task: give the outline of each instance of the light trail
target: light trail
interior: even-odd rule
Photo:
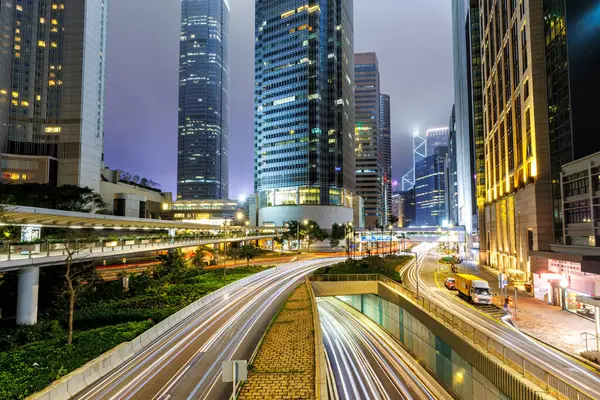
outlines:
[[[452,399],[441,386],[393,339],[375,323],[340,300],[329,298],[320,298],[318,302],[319,314],[323,330],[323,338],[332,370],[332,374],[335,378],[340,399],[346,400],[395,399]]]
[[[256,338],[261,319],[268,323],[268,311],[275,313],[278,300],[307,274],[320,267],[337,262],[342,258],[332,258],[297,262],[280,267],[244,286],[225,291],[223,295],[204,306],[179,324],[172,328],[112,373],[78,395],[77,399],[142,399],[199,398],[222,399],[224,386],[218,386],[222,361],[230,359],[252,351],[251,342]]]
[[[499,323],[466,304],[455,295],[451,295],[444,291],[440,291],[437,287],[432,289],[421,277],[421,271],[427,263],[433,262],[431,255],[432,245],[422,244],[416,247],[418,254],[418,263],[412,263],[409,267],[405,268],[404,272],[413,288],[417,287],[417,279],[419,283],[419,295],[424,297],[441,306],[456,316],[468,319],[471,324],[491,338],[535,364],[546,368],[565,382],[574,387],[595,398],[600,399],[600,375],[589,370],[562,353],[549,349],[537,341],[525,335],[517,329],[508,324]]]

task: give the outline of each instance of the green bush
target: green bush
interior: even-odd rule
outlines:
[[[402,278],[398,271],[405,264],[413,257],[406,256],[392,256],[383,257],[373,256],[364,258],[359,260],[351,259],[328,267],[324,267],[316,271],[315,274],[380,274],[388,277],[398,282],[402,283]]]
[[[16,326],[5,329],[0,336],[0,351],[7,351],[26,344],[43,340],[51,339],[63,336],[65,332],[57,320],[53,320],[51,321],[43,321],[35,325],[27,326]]]
[[[154,325],[148,320],[143,322],[133,322],[75,333],[72,346],[66,346],[66,336],[48,340],[39,341],[10,351],[0,352],[0,399],[22,399],[44,388],[57,379],[80,367],[89,361],[97,357],[123,342],[130,341]]]

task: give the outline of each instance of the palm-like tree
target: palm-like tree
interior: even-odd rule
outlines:
[[[205,245],[202,245],[197,248],[193,254],[191,262],[194,267],[199,269],[203,267],[205,263],[209,263],[214,257],[214,249],[211,248]]]

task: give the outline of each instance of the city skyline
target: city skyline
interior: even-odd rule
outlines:
[[[105,161],[110,167],[126,170],[161,183],[163,190],[176,192],[177,79],[180,21],[179,2],[151,0],[144,2],[144,24],[133,23],[139,18],[140,1],[133,0],[125,3],[115,3],[109,9],[109,42]],[[414,126],[435,126],[447,123],[447,109],[452,100],[452,83],[451,24],[450,5],[441,0],[432,0],[416,4],[390,4],[383,0],[378,0],[374,3],[355,1],[356,51],[374,51],[380,55],[383,78],[382,83],[392,98],[392,144],[394,179],[398,180],[411,166],[405,162],[410,156],[410,150],[403,155],[402,140],[411,137]],[[254,4],[234,0],[230,2],[232,28],[230,154],[230,197],[252,193],[252,137],[254,69],[253,38],[254,23],[246,15],[254,13]],[[398,25],[398,14],[402,20],[396,31],[397,35],[419,34],[419,41],[403,41],[390,48],[384,41],[378,40],[386,31],[383,23],[380,27],[370,25],[375,17],[382,19],[379,10],[383,7],[391,8],[389,24]],[[436,86],[423,87],[416,79],[401,78],[418,74]],[[148,67],[143,71],[131,67],[128,62],[134,57]],[[417,22],[425,19],[441,29],[433,33]],[[160,33],[149,30],[140,35],[140,30],[156,25],[164,26]],[[141,35],[148,41],[133,47],[130,40]],[[403,57],[404,54],[421,54],[419,59]],[[154,154],[161,154],[161,163],[154,161]],[[431,49],[423,53],[422,48]],[[431,13],[431,9],[440,11]]]

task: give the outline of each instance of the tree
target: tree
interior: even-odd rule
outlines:
[[[407,238],[406,234],[402,232],[398,235],[397,236],[398,240],[399,238],[403,246],[403,251],[405,250],[405,246],[404,245]]]
[[[381,234],[383,238],[383,236],[385,227],[379,219],[378,218],[375,222],[375,227],[381,231]],[[377,249],[379,249],[379,237],[377,240]]]
[[[249,261],[259,255],[261,251],[261,249],[253,245],[245,245],[239,248],[239,253],[240,257],[246,259],[247,263],[246,265],[249,266]]]
[[[203,245],[198,247],[193,254],[191,259],[191,263],[195,268],[200,269],[209,264],[210,260],[214,258],[214,250],[207,246]]]
[[[160,278],[165,276],[170,275],[174,276],[181,275],[186,268],[187,268],[187,264],[182,252],[179,248],[175,250],[171,250],[165,255],[159,255],[160,264],[155,268],[155,273],[156,277]]]
[[[283,238],[283,234],[282,236],[278,236],[273,239],[275,243],[279,245],[281,249],[282,252],[283,250],[283,245],[285,241],[284,236]]]
[[[6,204],[37,207],[69,211],[89,213],[105,209],[107,205],[99,194],[86,187],[81,187],[73,185],[65,185],[57,187],[47,184],[26,183],[22,184],[0,184],[0,204]]]
[[[397,224],[399,221],[398,217],[397,216],[392,214],[388,217],[389,221],[389,222],[392,226]]]
[[[312,244],[316,242],[321,242],[327,239],[329,236],[326,231],[320,228],[317,222],[313,221],[308,221],[308,223],[304,224],[306,228],[306,233],[307,249],[309,249]]]
[[[66,270],[65,269],[66,292],[68,299],[68,345],[72,345],[73,333],[73,323],[75,308],[76,298],[85,291],[90,290],[98,282],[102,280],[97,273],[94,262],[75,262],[74,256],[84,250],[84,247],[76,241],[64,242],[64,249],[67,256],[65,260]]]
[[[330,237],[330,244],[332,251],[335,247],[339,247],[340,241],[344,239],[346,236],[346,229],[347,229],[345,225],[341,224],[334,223],[332,226],[332,229]]]

